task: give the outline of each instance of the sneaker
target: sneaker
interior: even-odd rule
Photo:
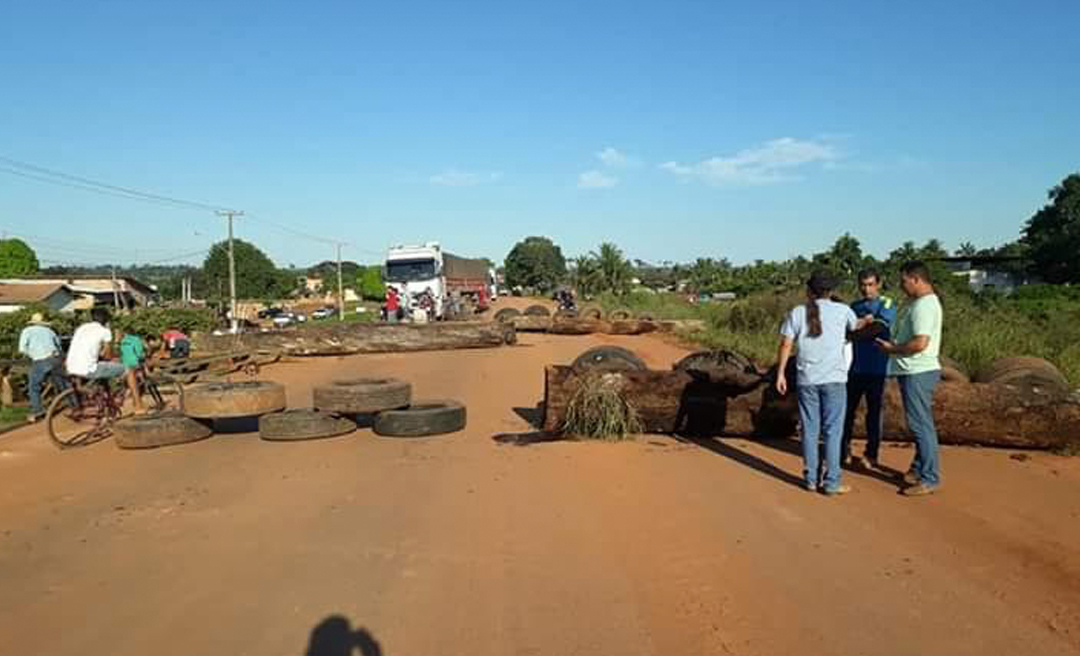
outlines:
[[[864,466],[869,469],[877,470],[880,469],[880,463],[877,457],[864,456],[862,461]]]
[[[817,484],[807,482],[806,484],[805,482],[805,489],[808,491],[813,492],[817,492],[818,488]]]
[[[852,490],[851,486],[847,485],[840,485],[835,488],[831,489],[825,489],[823,493],[827,496],[836,496],[843,495],[848,493]]]
[[[901,493],[906,496],[922,496],[934,494],[937,490],[939,486],[933,486],[919,483],[907,488],[906,487]]]
[[[45,417],[45,413],[33,413],[26,416],[26,423],[35,423],[39,421]]]
[[[917,473],[913,470],[909,470],[903,474],[902,479],[905,484],[913,486],[921,484],[920,480]]]

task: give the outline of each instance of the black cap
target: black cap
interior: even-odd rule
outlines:
[[[806,284],[811,291],[818,296],[822,296],[836,288],[837,282],[833,276],[825,271],[818,270],[812,273]]]

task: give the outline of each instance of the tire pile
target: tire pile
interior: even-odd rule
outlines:
[[[354,432],[361,425],[371,425],[377,435],[389,437],[423,437],[457,432],[465,428],[467,421],[465,405],[455,401],[433,400],[413,401],[411,384],[392,378],[359,378],[336,381],[313,389],[313,407],[286,409],[285,387],[278,383],[255,381],[198,385],[184,391],[181,403],[183,410],[130,417],[115,423],[113,432],[117,445],[125,449],[141,449],[188,443],[208,438],[213,434],[213,421],[258,417],[259,436],[266,441],[299,441],[340,436]]]

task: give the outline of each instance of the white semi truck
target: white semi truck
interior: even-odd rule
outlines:
[[[407,310],[416,307],[420,298],[427,293],[432,296],[434,319],[446,319],[454,299],[461,299],[461,309],[471,312],[487,310],[492,299],[491,290],[495,281],[494,272],[486,260],[462,258],[443,251],[438,242],[429,242],[424,244],[392,246],[388,251],[385,266],[385,278],[387,285],[396,288]]]

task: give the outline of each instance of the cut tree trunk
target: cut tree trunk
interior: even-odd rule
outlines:
[[[771,389],[728,397],[724,383],[700,381],[683,371],[605,372],[614,378],[622,395],[638,412],[646,432],[670,433],[684,431],[762,437],[785,437],[794,434],[797,423],[797,407],[793,393],[779,400]],[[935,421],[940,441],[945,444],[996,446],[1018,448],[1057,448],[1080,444],[1080,404],[1048,401],[1032,394],[1030,389],[1015,385],[942,382],[935,391]],[[548,366],[545,371],[544,430],[559,433],[565,421],[567,408],[584,375],[564,366]],[[899,392],[895,383],[890,381],[885,396],[885,440],[910,441],[910,434],[906,430]],[[860,410],[855,435],[861,437],[863,424]]]
[[[496,322],[454,322],[425,324],[335,324],[323,326],[308,326],[301,329],[219,336],[201,336],[195,339],[195,347],[200,350],[217,351],[244,349],[275,350],[293,356],[315,356],[483,348],[492,348],[516,343],[516,334],[513,326]]]
[[[682,371],[649,371],[603,372],[599,374],[615,382],[621,395],[638,412],[644,431],[655,433],[672,433],[687,430],[693,433],[705,432],[750,435],[753,431],[752,413],[758,402],[758,395],[750,393],[728,398],[726,381],[704,381]],[[569,366],[546,366],[543,429],[550,432],[561,432],[570,402],[588,372],[579,373]]]

